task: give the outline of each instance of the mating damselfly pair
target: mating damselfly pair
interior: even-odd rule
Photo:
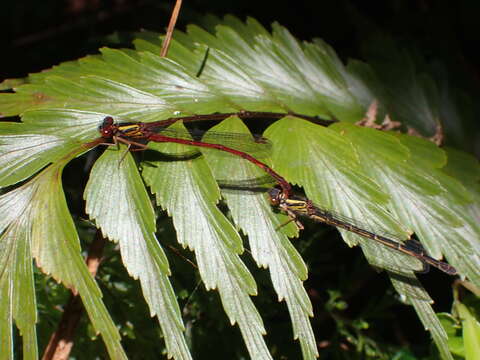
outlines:
[[[102,141],[109,141],[113,143],[123,143],[127,145],[130,151],[141,151],[146,149],[147,142],[168,142],[219,150],[242,158],[259,167],[275,180],[280,188],[273,188],[268,191],[270,202],[288,215],[299,227],[303,228],[297,217],[304,217],[349,231],[365,238],[373,240],[384,246],[415,258],[423,262],[425,272],[429,264],[450,275],[454,275],[458,272],[453,266],[429,256],[419,241],[411,239],[400,239],[390,235],[386,236],[384,232],[369,230],[367,226],[355,220],[313,204],[310,200],[292,194],[292,188],[289,182],[269,166],[251,155],[258,150],[270,146],[269,140],[261,136],[252,136],[244,134],[213,132],[208,132],[208,140],[204,140],[202,131],[195,134],[188,131],[168,128],[173,123],[180,120],[189,121],[211,119],[203,115],[184,118],[175,118],[151,123],[133,122],[115,123],[112,117],[105,117],[99,129]],[[215,120],[226,118],[228,114],[214,114]],[[261,116],[262,113],[243,113],[249,115]],[[278,118],[278,113],[266,113],[273,114]]]

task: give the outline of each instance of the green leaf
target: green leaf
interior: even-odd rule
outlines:
[[[457,320],[449,313],[438,313],[437,316],[448,336],[448,345],[451,353],[458,356],[465,357],[465,353],[463,341]]]
[[[428,295],[421,284],[413,274],[409,276],[409,281],[405,281],[405,279],[398,279],[395,275],[391,275],[390,278],[395,288],[407,302],[412,304],[424,326],[425,330],[429,331],[437,347],[442,359],[453,359],[450,351],[447,334],[442,324],[438,319],[431,305],[433,301]]]
[[[304,121],[293,121],[286,117],[272,125],[265,134],[271,139],[274,144],[273,162],[279,165],[275,169],[286,177],[292,183],[301,185],[305,188],[308,198],[312,199],[322,208],[342,214],[352,219],[363,219],[360,223],[356,221],[361,227],[379,232],[394,238],[404,239],[408,238],[409,233],[400,226],[388,213],[385,205],[389,197],[361,170],[359,160],[350,142],[346,141],[345,137],[332,130],[319,127]],[[351,246],[359,242],[371,262],[378,266],[402,273],[405,268],[417,270],[423,268],[416,259],[398,253],[351,233],[341,230],[343,237]]]
[[[380,219],[379,214],[386,214],[379,205],[366,207],[364,203],[385,203],[385,198],[375,184],[362,174],[360,164],[369,163],[368,175],[379,181],[388,177],[387,167],[393,163],[403,163],[409,154],[408,149],[401,146],[395,138],[373,130],[360,128],[343,124],[332,127],[339,132],[315,127],[309,123],[299,122],[294,127],[284,119],[274,124],[267,132],[274,143],[275,155],[285,165],[279,169],[290,181],[303,185],[309,197],[316,200],[324,208],[336,210],[343,214],[350,213],[352,218],[366,218]],[[396,289],[406,300],[414,305],[425,327],[431,330],[434,338],[444,358],[450,358],[445,333],[438,322],[430,305],[431,299],[409,269],[421,270],[422,264],[415,264],[416,260],[381,247],[359,238],[358,240],[369,261],[378,266],[386,268],[393,272],[390,277]],[[387,216],[382,223],[369,223],[371,229],[385,228],[388,221],[395,225]],[[352,139],[352,143],[344,141],[355,130],[363,135]],[[299,163],[295,158],[311,159],[311,163],[294,166],[288,165]],[[378,177],[375,177],[375,162],[378,162]],[[371,209],[376,212],[369,216],[366,212]],[[397,169],[393,174],[401,174],[406,173]],[[388,231],[393,234],[396,228],[392,226]],[[354,236],[341,232],[348,239]],[[355,149],[347,152],[353,143]],[[371,198],[366,201],[365,197],[370,194]],[[350,154],[358,154],[358,159]],[[288,142],[286,136],[281,134],[288,134]],[[360,183],[359,178],[364,180]]]
[[[294,338],[299,339],[304,359],[310,359],[318,356],[314,334],[310,324],[309,317],[313,316],[312,306],[301,282],[307,278],[307,268],[300,256],[285,234],[295,235],[292,231],[293,223],[289,223],[289,228],[281,226],[285,223],[272,213],[271,208],[263,193],[247,193],[240,191],[230,191],[225,189],[222,194],[228,205],[235,223],[248,237],[251,253],[258,266],[268,268],[270,272],[272,283],[280,301],[285,300],[288,306],[294,331]],[[230,155],[219,157],[211,150],[206,149],[201,151],[206,155],[209,165],[217,179],[228,178],[239,179],[261,177],[263,172],[257,167],[237,157]],[[231,118],[216,126],[211,130],[241,133],[248,133],[248,129],[237,119]],[[208,142],[208,132],[204,138]],[[269,160],[261,158],[262,162]]]
[[[2,353],[0,353],[0,360],[13,359],[13,339],[12,332],[13,328],[12,307],[12,288],[9,274],[5,274],[5,269],[2,269],[2,276],[0,280],[0,294],[3,294],[0,298],[0,315],[2,320],[0,323],[0,348],[2,349]],[[34,348],[34,353],[37,351]]]
[[[444,168],[443,167],[444,172],[462,182],[464,186],[472,187],[478,190],[478,186],[474,187],[474,184],[477,184],[480,177],[480,164],[478,160],[472,155],[465,153],[455,149],[446,147],[445,150],[448,154],[448,162]]]
[[[468,238],[464,235],[452,241],[452,229],[459,229],[458,234],[467,226],[462,219],[458,219],[458,212],[453,204],[465,201],[462,197],[455,201],[446,201],[445,198],[452,197],[452,193],[444,184],[455,179],[448,179],[437,171],[433,165],[440,164],[434,161],[435,153],[431,147],[431,166],[428,171],[426,160],[416,162],[416,157],[425,158],[414,154],[422,152],[425,141],[417,140],[407,137],[400,137],[404,144],[409,144],[409,151],[403,150],[403,157],[392,158],[391,154],[400,155],[401,145],[398,140],[384,133],[380,133],[370,129],[343,125],[333,126],[342,134],[350,138],[356,146],[356,152],[360,155],[361,163],[369,164],[368,169],[370,175],[388,191],[392,199],[390,211],[404,224],[408,225],[418,235],[431,255],[437,258],[443,253],[447,255],[450,262],[469,275],[473,280],[479,276],[473,269],[479,266],[473,250],[475,246],[475,237]],[[415,294],[415,287],[420,290],[420,286],[415,279],[415,285],[405,282],[403,288],[399,288],[400,283],[392,277],[396,290],[410,298],[426,328],[430,330],[443,358],[450,358],[448,350],[445,331],[440,326],[429,304],[429,299],[426,293],[420,294]],[[464,246],[469,246],[473,249],[465,254]],[[438,235],[445,228],[443,236]],[[468,260],[469,253],[474,255]],[[476,231],[473,225],[470,231]],[[407,162],[408,156],[413,160]],[[417,142],[421,146],[413,146]],[[415,173],[415,177],[408,176]],[[423,298],[423,302],[418,301]]]
[[[199,157],[186,161],[155,161],[143,170],[143,175],[146,182],[156,196],[157,203],[171,215],[177,232],[177,239],[183,246],[195,251],[199,271],[207,289],[218,289],[223,305],[232,325],[238,323],[250,354],[259,359],[272,359],[262,336],[265,332],[263,323],[249,296],[257,293],[256,285],[252,276],[238,256],[243,250],[241,239],[231,224],[219,210],[216,205],[220,198],[219,189],[205,161]],[[184,153],[185,145],[165,143],[167,144],[151,144],[150,148],[169,154]]]
[[[392,158],[387,158],[388,150],[386,146],[380,146],[379,140],[387,140],[389,135],[368,129],[343,125],[333,126],[343,134],[351,138],[357,147],[357,151],[362,158],[361,162],[368,165],[369,174],[390,194],[392,202],[389,210],[404,224],[415,232],[433,258],[440,258],[443,253],[451,263],[467,275],[474,281],[478,281],[478,271],[474,270],[480,265],[475,249],[480,234],[478,225],[463,208],[469,206],[471,198],[460,183],[453,178],[446,176],[435,167],[433,162],[429,168],[425,160],[418,160],[417,148],[422,155],[423,144],[419,147],[414,145],[418,143],[425,143],[425,141],[415,140],[407,136],[400,136],[401,143],[408,146],[410,157],[410,161],[403,160],[394,162]],[[435,148],[431,148],[431,159],[435,159]],[[391,138],[390,143],[396,140]],[[372,147],[372,143],[378,146]]]
[[[464,304],[460,303],[456,304],[456,308],[462,321],[464,343],[465,349],[465,360],[472,360],[477,358],[480,351],[480,323]]]
[[[7,79],[3,80],[0,84],[0,90],[7,90],[15,88],[27,82],[27,80],[23,78],[19,78],[15,79]]]
[[[144,185],[137,170],[136,165],[130,154],[123,159],[126,148],[114,149],[110,146],[96,162],[92,170],[90,179],[85,190],[86,211],[101,229],[104,235],[114,241],[119,243],[123,262],[132,277],[140,280],[145,299],[149,305],[151,316],[157,316],[163,332],[169,356],[179,359],[192,359],[183,335],[184,328],[175,295],[168,279],[170,272],[167,259],[155,236],[155,221],[154,212]]]
[[[0,186],[12,185],[28,178],[49,163],[58,161],[82,144],[96,135],[96,128],[101,120],[98,113],[51,109],[27,112],[24,117],[24,123],[0,123],[0,130],[2,136],[0,140]]]
[[[9,297],[14,305],[9,320],[1,326],[11,327],[14,319],[24,337],[24,349],[35,356],[37,349],[35,330],[36,312],[35,296],[33,289],[33,275],[31,267],[31,257],[33,256],[42,270],[67,286],[78,290],[91,321],[96,330],[103,336],[106,347],[111,357],[121,359],[126,357],[120,344],[120,336],[103,304],[100,291],[90,274],[81,255],[77,235],[67,207],[61,184],[61,174],[64,164],[80,151],[78,149],[54,166],[48,167],[33,179],[20,187],[5,194],[0,197],[0,213],[7,214],[0,223],[1,242],[7,251],[1,253],[0,264],[0,283],[6,284],[1,287],[5,292],[0,294],[1,298]],[[6,310],[4,305],[2,313]]]

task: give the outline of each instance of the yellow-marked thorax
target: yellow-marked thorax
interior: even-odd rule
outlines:
[[[121,124],[119,125],[118,126],[118,130],[122,135],[123,136],[131,138],[144,138],[145,136],[139,124]]]

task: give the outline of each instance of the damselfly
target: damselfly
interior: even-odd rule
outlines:
[[[297,196],[286,196],[281,189],[273,188],[268,191],[269,198],[272,204],[279,207],[283,211],[301,228],[304,228],[297,218],[301,216],[310,218],[312,220],[334,226],[351,232],[366,238],[374,240],[390,248],[418,259],[426,265],[431,265],[450,275],[457,275],[457,270],[452,266],[444,262],[435,259],[427,255],[422,245],[417,240],[409,239],[402,244],[400,239],[396,238],[392,235],[385,236],[381,234],[366,230],[366,226],[352,219],[328,210],[323,209],[313,204],[310,200]]]
[[[208,132],[208,140],[201,140],[204,133],[194,133],[184,130],[166,128],[166,126],[172,123],[168,121],[162,121],[149,123],[135,122],[115,123],[112,117],[109,116],[104,119],[102,124],[99,129],[101,135],[103,139],[110,140],[114,143],[123,143],[128,145],[130,151],[139,151],[147,149],[146,144],[151,141],[176,143],[219,150],[238,156],[254,164],[262,169],[276,181],[281,188],[284,195],[288,197],[291,191],[291,185],[279,174],[266,164],[249,154],[267,148],[271,145],[267,138],[245,134],[226,133],[216,132]]]

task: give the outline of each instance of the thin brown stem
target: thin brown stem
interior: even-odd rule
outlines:
[[[169,47],[173,34],[180,10],[182,2],[182,0],[176,0],[175,6],[172,12],[167,30],[160,54],[161,57],[166,57],[168,52]]]
[[[43,355],[42,360],[67,360],[74,344],[74,339],[75,333],[84,311],[82,302],[77,290],[73,289],[71,296],[66,306],[56,331],[52,335],[46,348]],[[89,247],[88,254],[86,261],[89,272],[95,277],[101,262],[103,251],[106,241],[101,234],[100,230],[98,230],[95,239]]]

